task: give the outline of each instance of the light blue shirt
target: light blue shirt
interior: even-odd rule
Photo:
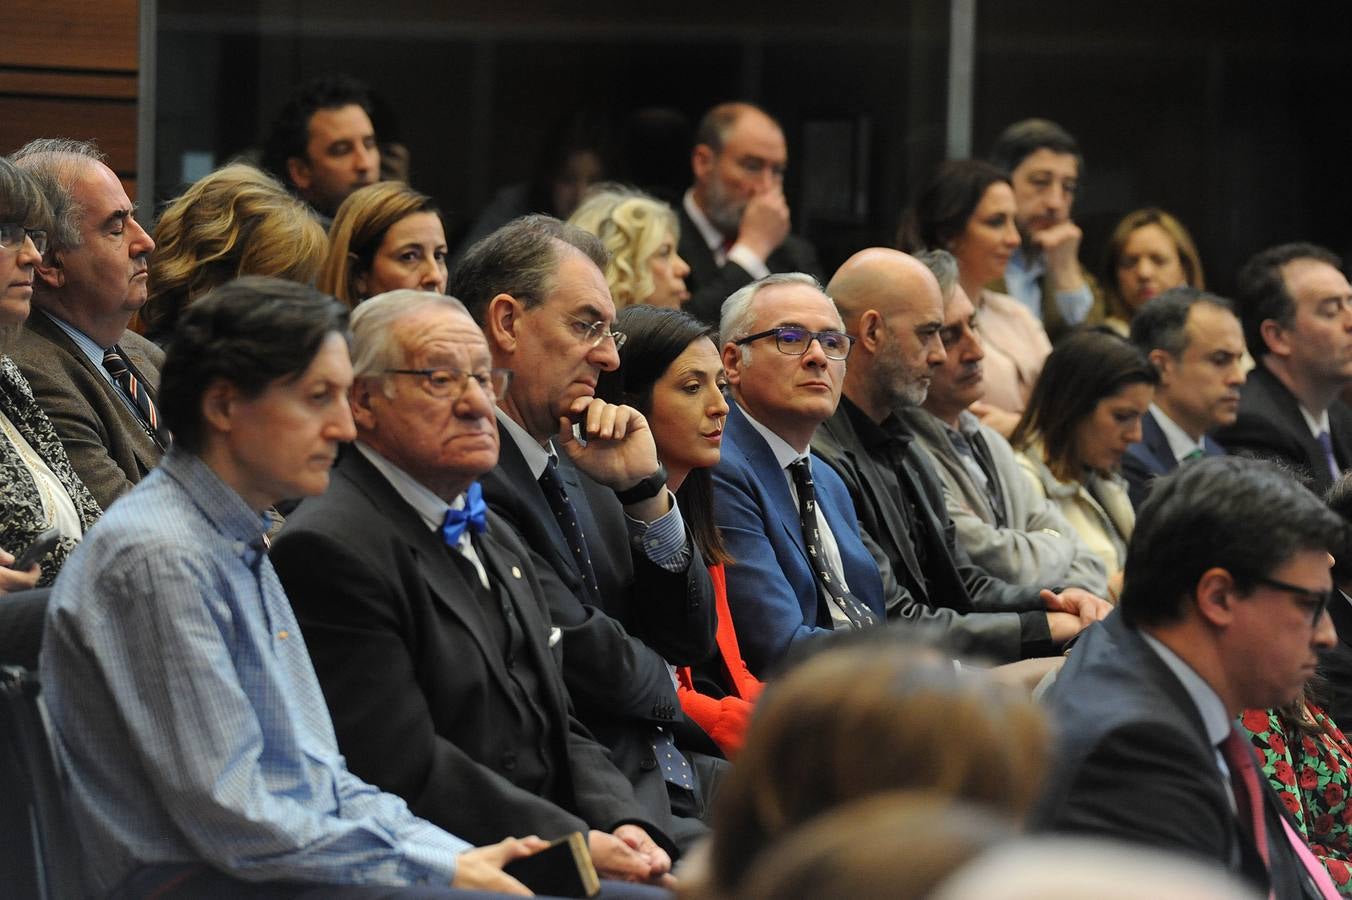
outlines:
[[[44,311],[39,310],[63,331],[92,363],[95,369],[112,387],[127,407],[139,420],[143,419],[143,415],[130,396],[116,381],[103,364],[105,348],[100,347],[93,339],[65,321]]]
[[[1045,262],[1040,253],[1030,258],[1021,248],[1013,253],[1007,265],[1005,276],[1006,291],[1031,311],[1040,322],[1043,318],[1042,305],[1043,290],[1042,280],[1046,272]],[[1085,321],[1093,306],[1094,297],[1086,282],[1075,290],[1055,292],[1055,301],[1064,321],[1069,326],[1078,325]]]
[[[40,674],[58,750],[70,778],[70,800],[81,835],[87,870],[104,893],[141,865],[203,861],[243,879],[353,884],[450,883],[465,842],[412,815],[403,800],[368,785],[347,771],[296,619],[264,549],[265,520],[196,456],[173,448],[158,467],[108,511],[68,560],[50,600]]]

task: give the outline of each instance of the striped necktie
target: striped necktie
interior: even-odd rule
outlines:
[[[131,399],[140,413],[148,433],[161,449],[166,449],[170,440],[170,434],[160,421],[158,410],[146,386],[141,383],[127,361],[118,345],[114,344],[104,351],[103,365],[115,381]]]

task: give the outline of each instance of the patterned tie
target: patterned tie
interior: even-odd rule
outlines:
[[[104,351],[103,365],[116,382],[132,400],[140,413],[148,433],[161,449],[166,448],[170,441],[170,435],[160,422],[158,411],[146,387],[141,384],[124,357],[119,346],[115,344]]]
[[[1336,460],[1330,434],[1326,431],[1321,431],[1317,438],[1317,440],[1323,450],[1328,467],[1332,478],[1336,481],[1341,475],[1341,470]]]
[[[877,625],[878,620],[874,613],[850,593],[842,587],[840,579],[831,572],[823,550],[819,528],[814,484],[807,459],[800,459],[788,466],[793,476],[799,500],[800,522],[807,551],[822,587],[830,600],[843,612],[851,627],[856,629]]]
[[[551,456],[539,482],[543,492],[575,560],[591,602],[600,604],[599,588],[585,539],[577,520],[576,509],[567,494],[557,470],[558,466],[557,458]]]

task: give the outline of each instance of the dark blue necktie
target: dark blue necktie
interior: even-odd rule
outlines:
[[[443,540],[449,546],[454,547],[459,545],[460,539],[467,528],[472,528],[475,533],[483,533],[487,528],[486,516],[488,508],[483,499],[481,487],[478,482],[473,482],[465,493],[465,503],[463,508],[459,509],[452,508],[447,510],[441,529]]]

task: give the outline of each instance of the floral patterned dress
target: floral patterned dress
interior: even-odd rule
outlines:
[[[1305,712],[1320,731],[1315,735],[1308,734],[1276,710],[1247,710],[1240,716],[1240,725],[1249,734],[1270,783],[1290,812],[1299,831],[1309,842],[1313,852],[1327,868],[1341,895],[1352,896],[1352,806],[1348,803],[1349,777],[1352,773],[1352,744],[1318,706],[1307,702]]]

